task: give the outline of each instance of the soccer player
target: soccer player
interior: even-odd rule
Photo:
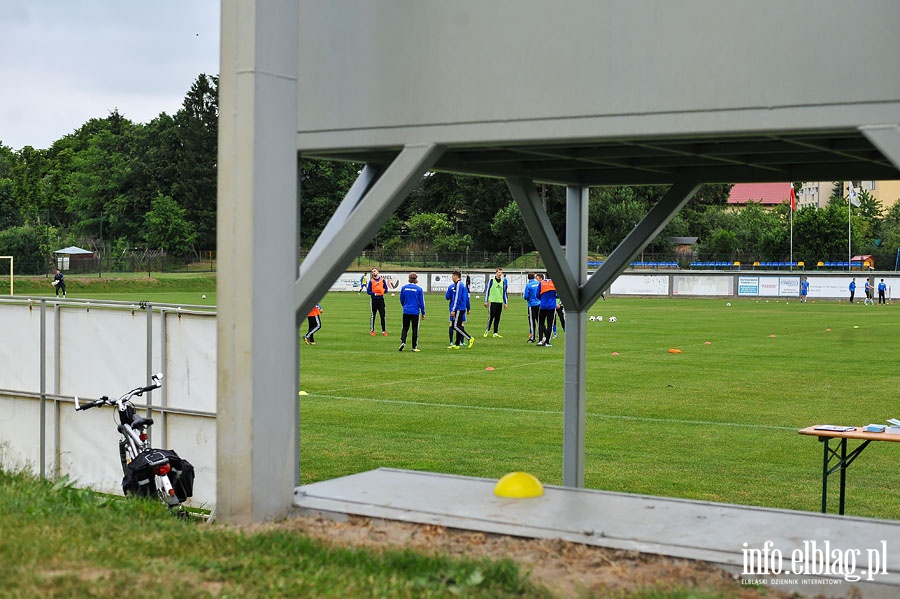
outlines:
[[[450,325],[449,329],[450,343],[447,349],[459,349],[465,342],[470,349],[474,343],[474,338],[465,331],[464,325],[467,315],[470,311],[469,291],[461,281],[461,271],[455,270],[451,276],[453,283],[448,287],[445,297],[449,302]]]
[[[316,345],[313,335],[321,329],[321,320],[320,316],[323,311],[320,305],[317,303],[307,316],[308,324],[308,331],[304,338],[304,342],[308,345]]]
[[[370,323],[370,335],[375,337],[375,322],[376,314],[380,314],[380,320],[383,336],[387,336],[385,316],[385,304],[384,295],[387,290],[387,284],[383,277],[381,277],[377,268],[372,268],[370,279],[367,285],[367,292],[370,296],[370,306],[371,310]]]
[[[541,280],[538,292],[538,296],[540,300],[539,337],[538,346],[551,347],[550,338],[555,321],[557,292],[554,284],[549,277],[545,277]]]
[[[57,297],[61,294],[65,299],[66,295],[66,284],[64,276],[60,269],[57,269],[53,281],[53,283],[56,288],[55,292]]]
[[[539,318],[540,300],[537,296],[537,292],[540,284],[540,280],[536,278],[534,271],[527,274],[527,280],[523,294],[523,299],[526,301],[529,327],[528,343],[535,343]]]
[[[425,312],[424,293],[422,289],[417,283],[417,273],[411,272],[408,276],[408,283],[400,289],[399,297],[403,312],[402,329],[399,350],[402,352],[406,345],[407,334],[410,328],[412,329],[412,352],[419,352],[418,343],[418,337],[419,321],[425,319]]]
[[[882,278],[879,283],[877,287],[878,293],[878,304],[885,304],[885,297],[886,285],[883,278]]]
[[[800,302],[804,303],[808,300],[809,284],[808,279],[804,276],[801,282],[800,293]]]
[[[503,274],[503,269],[499,267],[495,271],[495,276],[489,280],[485,295],[484,307],[489,308],[489,316],[486,328],[483,336],[488,337],[490,330],[493,324],[493,337],[498,338],[502,337],[498,331],[499,324],[503,309],[508,309],[508,283]]]
[[[865,281],[864,288],[865,296],[864,305],[868,305],[871,301],[872,306],[875,304],[874,300],[872,296],[872,286],[869,278],[867,277]]]
[[[557,295],[556,306],[556,315],[553,326],[553,339],[557,338],[557,326],[556,322],[558,321],[564,333],[565,331],[565,308],[560,298]]]

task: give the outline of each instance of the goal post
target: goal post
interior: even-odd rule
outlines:
[[[14,260],[13,256],[0,256],[0,261],[7,259],[9,260],[9,294],[10,296],[14,295]]]

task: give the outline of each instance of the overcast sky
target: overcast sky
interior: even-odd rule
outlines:
[[[0,143],[17,150],[27,145],[40,149],[47,148],[56,140],[75,131],[91,118],[104,118],[115,109],[134,122],[147,123],[162,112],[172,115],[179,109],[186,93],[199,74],[219,75],[219,30],[220,0],[0,0]]]

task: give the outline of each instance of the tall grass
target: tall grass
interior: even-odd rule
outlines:
[[[543,597],[548,593],[528,582],[527,577],[510,561],[469,560],[425,555],[406,550],[378,551],[334,546],[276,527],[252,532],[173,519],[158,502],[112,499],[70,486],[65,480],[52,483],[21,474],[0,472],[0,561],[4,566],[4,575],[0,581],[0,597],[16,598],[227,597]]]

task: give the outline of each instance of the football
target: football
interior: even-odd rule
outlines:
[[[726,307],[731,307],[731,303],[729,302],[727,302],[726,305]]]
[[[597,314],[596,319],[598,322],[602,322],[603,320],[603,319],[602,315],[598,315]]]
[[[594,316],[590,316],[589,319],[590,321],[594,321],[595,319],[595,317]]]
[[[617,322],[617,318],[615,316],[611,316],[607,319],[609,323],[613,323]]]
[[[204,293],[201,297],[201,299],[205,299],[203,300],[207,299],[207,297]]]

